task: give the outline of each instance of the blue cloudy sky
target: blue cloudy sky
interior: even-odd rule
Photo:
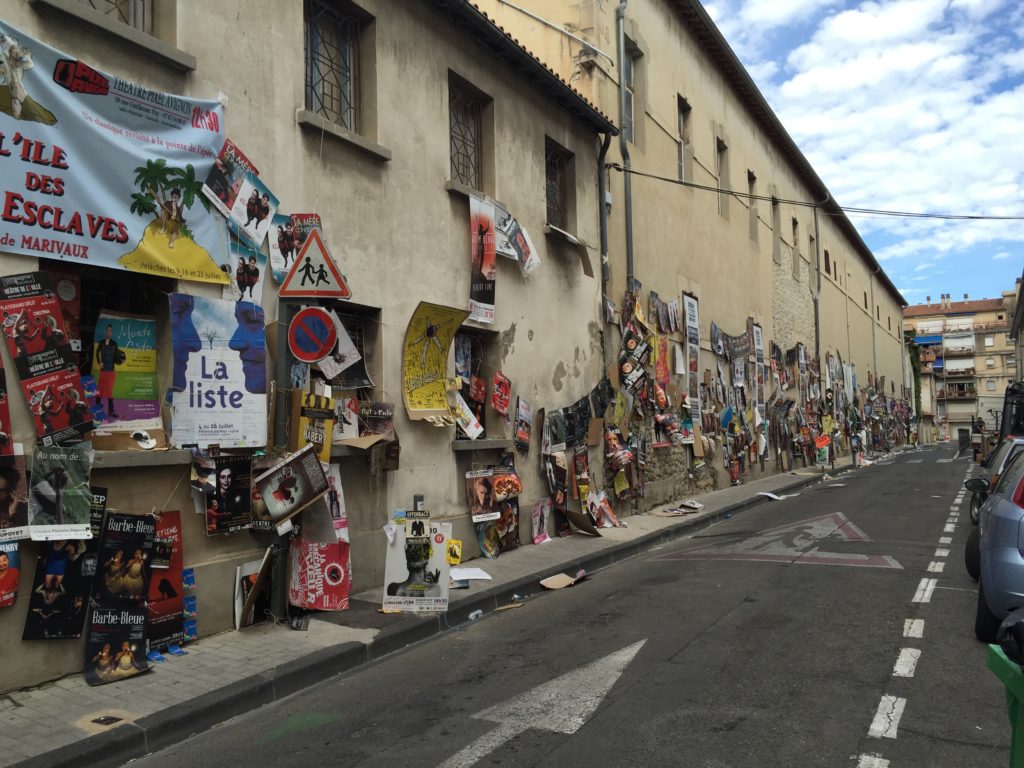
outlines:
[[[1024,217],[1024,2],[1010,0],[702,0],[706,8],[792,136],[840,205],[902,211]],[[897,287],[912,305],[948,292],[954,299],[995,297],[1012,288],[1024,269],[1024,221],[946,221],[888,218],[848,214]]]

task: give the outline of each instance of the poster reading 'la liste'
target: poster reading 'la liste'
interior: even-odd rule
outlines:
[[[172,377],[172,441],[177,447],[194,446],[204,449],[211,444],[217,444],[222,448],[261,446],[266,444],[267,372],[264,310],[260,305],[245,301],[233,302],[175,293],[169,296],[173,360]]]
[[[48,275],[44,271],[0,277],[0,311],[4,336],[33,417],[37,435],[44,446],[78,438],[93,428],[92,414],[83,393],[76,352],[72,351],[59,303]]]

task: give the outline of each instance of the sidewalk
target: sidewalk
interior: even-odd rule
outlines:
[[[581,568],[591,574],[660,544],[684,536],[768,500],[757,492],[786,493],[818,482],[823,476],[809,467],[692,497],[706,505],[699,513],[682,517],[661,517],[649,513],[625,518],[628,528],[602,529],[600,538],[579,534],[540,545],[526,544],[493,560],[471,561],[493,577],[493,581],[471,581],[469,590],[452,590],[447,614],[380,614],[381,589],[355,595],[347,612],[317,614],[306,633],[263,623],[241,632],[228,631],[187,645],[187,656],[171,657],[143,676],[99,687],[89,687],[80,673],[39,687],[0,695],[0,767],[118,766],[335,675],[346,672],[417,641],[465,624],[474,610],[488,612],[512,602],[514,594],[526,598],[543,591],[537,581],[560,571],[573,575]],[[849,456],[837,463],[833,475],[849,470]]]

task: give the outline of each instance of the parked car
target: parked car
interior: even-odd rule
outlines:
[[[1024,450],[1008,463],[980,509],[979,521],[980,541],[980,568],[975,625],[975,633],[978,639],[990,643],[995,641],[996,632],[1003,618],[1017,608],[1024,606],[1024,490]]]
[[[981,469],[980,476],[986,483],[989,490],[994,486],[1008,461],[1024,449],[1024,437],[1017,437],[1009,436],[1000,442],[986,460],[982,461],[980,465]],[[973,493],[970,504],[970,514],[972,523],[977,524],[978,520],[978,511],[988,493],[987,489],[985,493]]]

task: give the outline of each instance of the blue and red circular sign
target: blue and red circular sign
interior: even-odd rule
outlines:
[[[299,362],[314,363],[323,359],[333,351],[338,339],[337,328],[331,314],[320,306],[302,308],[293,318],[288,328],[288,342],[291,353]]]

